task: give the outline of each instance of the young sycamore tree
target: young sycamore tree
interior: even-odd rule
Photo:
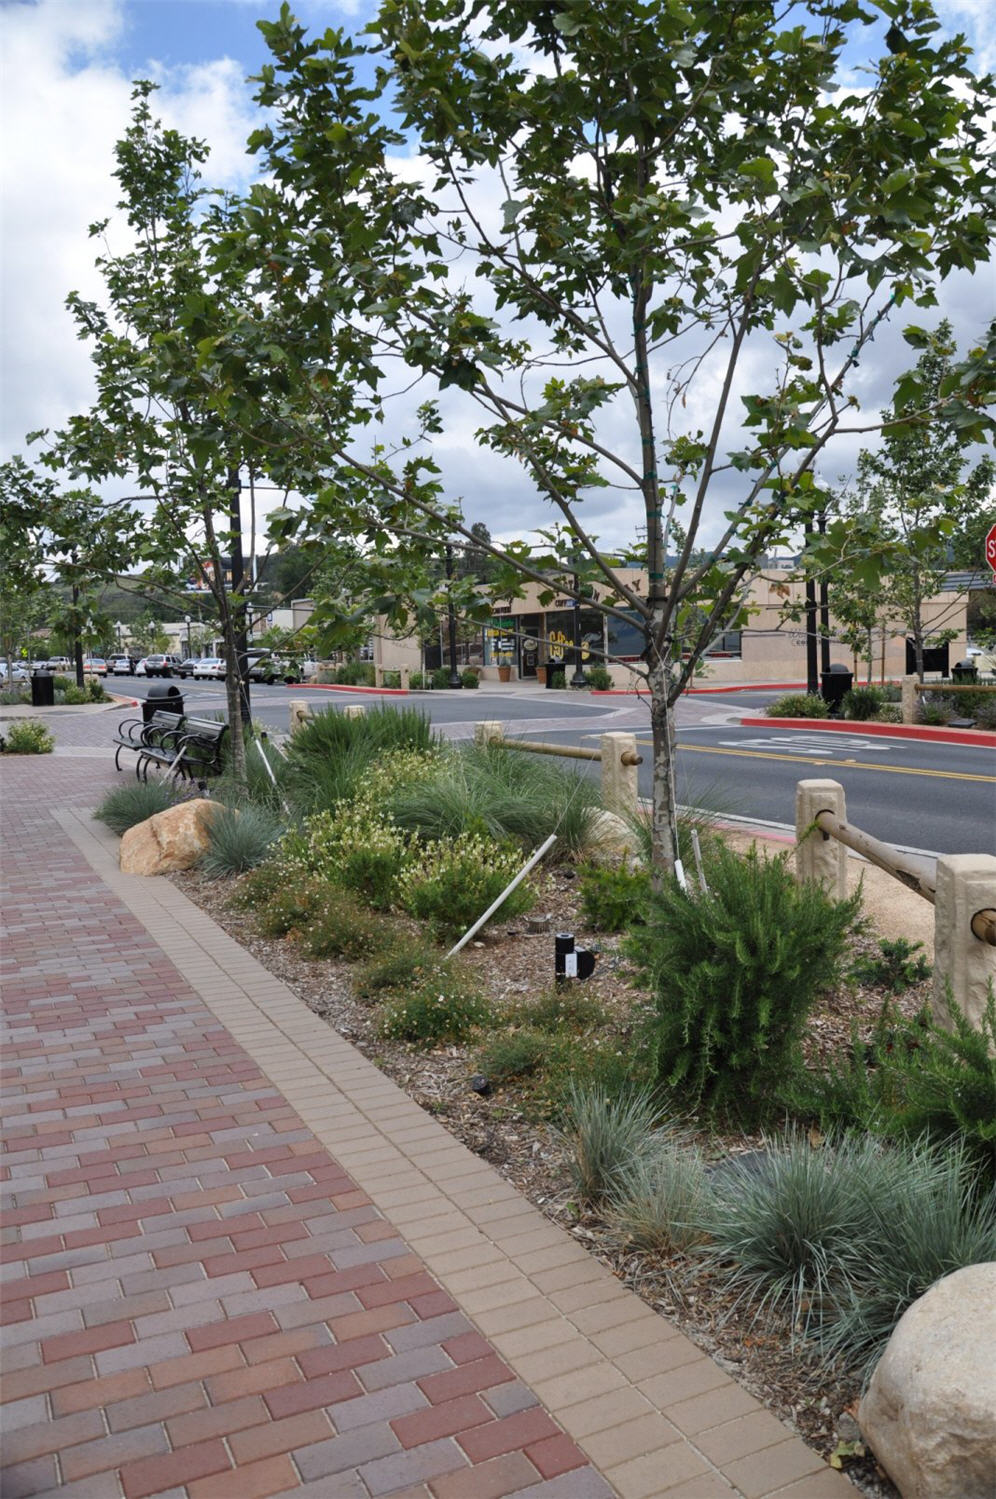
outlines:
[[[265,170],[220,254],[254,290],[260,317],[201,345],[202,360],[227,373],[230,400],[244,402],[247,350],[265,348],[286,389],[284,449],[270,461],[314,500],[302,515],[282,517],[285,534],[347,528],[380,552],[402,533],[473,538],[433,452],[433,438],[474,428],[485,461],[528,476],[552,546],[548,557],[491,545],[504,593],[532,578],[567,596],[597,588],[600,608],[639,627],[653,734],[653,852],[658,871],[676,862],[672,707],[762,558],[825,503],[815,469],[836,437],[881,425],[859,414],[853,375],[881,319],[903,305],[931,307],[940,279],[988,259],[993,161],[986,144],[994,81],[973,77],[963,38],[943,39],[928,0],[786,0],[781,5],[710,0],[386,0],[360,42],[334,29],[310,40],[285,4],[276,21],[259,24],[273,56],[258,79],[266,121],[249,139]],[[938,393],[907,382],[900,408],[914,416],[940,404],[963,436],[981,436],[995,361],[992,343],[951,369]],[[638,498],[646,535],[647,590],[638,590],[603,555],[584,512],[605,488]],[[385,440],[363,440],[369,424],[382,424]],[[677,517],[684,537],[668,562]]]

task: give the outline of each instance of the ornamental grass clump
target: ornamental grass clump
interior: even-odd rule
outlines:
[[[702,1155],[690,1141],[678,1132],[658,1131],[655,1147],[651,1152],[638,1154],[620,1173],[606,1216],[610,1227],[626,1247],[642,1251],[669,1254],[687,1251],[705,1239],[703,1224],[707,1211],[709,1192]]]
[[[410,708],[378,707],[355,719],[333,709],[315,715],[296,730],[286,746],[288,790],[303,813],[332,808],[357,794],[373,763],[392,750],[414,750],[432,754],[439,742],[424,712]]]
[[[475,834],[461,834],[456,837],[441,839],[416,853],[399,875],[395,888],[398,903],[417,918],[428,923],[436,936],[443,938],[461,935],[485,912],[506,887],[521,867],[522,859],[518,849],[493,844],[489,838]],[[500,909],[498,920],[509,920],[529,909],[534,901],[534,893],[524,881],[516,887]]]
[[[642,973],[653,1001],[643,1023],[644,1035],[659,1081],[693,1107],[747,1120],[763,1115],[787,1077],[799,1066],[800,1040],[814,1000],[841,978],[848,936],[859,918],[860,890],[843,902],[833,903],[816,884],[795,882],[784,856],[764,860],[752,849],[744,859],[718,844],[708,863],[709,891],[685,890],[671,877],[646,902],[646,926],[625,942],[624,951]]]
[[[105,823],[113,833],[122,836],[126,831],[175,805],[178,799],[177,791],[171,782],[151,780],[118,786],[106,793],[93,814],[96,819]]]
[[[201,861],[201,869],[211,878],[225,878],[246,872],[264,861],[283,832],[283,825],[271,812],[247,802],[241,809],[228,806],[221,807],[208,822],[208,844]]]
[[[580,1084],[572,1079],[565,1088],[563,1118],[557,1132],[565,1151],[572,1184],[580,1200],[593,1205],[617,1196],[637,1160],[652,1155],[660,1144],[661,1136],[656,1127],[659,1111],[658,1105],[648,1091],[634,1088],[612,1094],[603,1087]]]

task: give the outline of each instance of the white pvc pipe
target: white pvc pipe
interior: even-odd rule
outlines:
[[[556,840],[556,834],[551,834],[543,844],[532,856],[488,909],[459,940],[447,954],[447,957],[451,957],[461,950],[465,945],[485,924],[502,905],[510,894],[520,883],[552,846]]]

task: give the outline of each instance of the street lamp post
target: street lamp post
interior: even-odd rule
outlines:
[[[581,624],[581,607],[579,587],[579,576],[576,570],[573,574],[573,646],[574,670],[570,684],[572,688],[584,688],[587,684],[582,665]]]
[[[188,659],[192,656],[191,646],[191,625],[192,619],[189,613],[185,615],[186,635],[186,655]]]
[[[450,663],[449,684],[450,689],[462,688],[462,682],[460,674],[457,668],[456,651],[456,617],[452,597],[453,559],[453,549],[451,543],[446,543],[447,608]]]

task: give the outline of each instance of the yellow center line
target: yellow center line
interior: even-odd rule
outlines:
[[[885,773],[954,779],[992,784],[996,784],[996,776],[964,773],[925,768],[921,769],[915,768],[805,755],[776,753],[742,749],[694,745],[679,743],[676,748],[683,753],[699,753],[785,761],[820,766],[863,769]],[[639,746],[652,748],[652,741],[637,740]]]

